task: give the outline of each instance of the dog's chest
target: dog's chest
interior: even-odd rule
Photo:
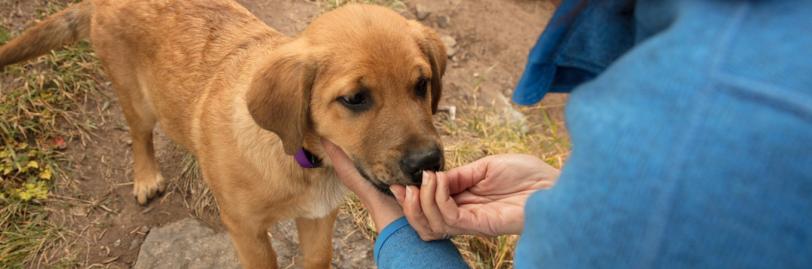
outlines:
[[[334,175],[333,173],[318,173],[321,174],[310,178],[313,184],[308,190],[308,199],[302,203],[302,213],[301,217],[310,218],[320,218],[326,216],[343,203],[346,195],[347,190]]]

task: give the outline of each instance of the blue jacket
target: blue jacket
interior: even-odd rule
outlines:
[[[527,202],[525,227],[515,254],[515,266],[524,268],[812,268],[812,1],[662,1],[564,1],[530,54],[526,70],[515,90],[513,100],[524,105],[536,103],[548,92],[572,92],[565,111],[573,148],[555,188],[535,193]],[[381,268],[447,268],[466,267],[449,241],[422,243],[408,225],[386,227],[375,245],[376,260]],[[413,249],[422,249],[418,257]]]

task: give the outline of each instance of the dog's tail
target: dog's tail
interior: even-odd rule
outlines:
[[[69,7],[51,16],[0,47],[0,71],[5,66],[47,53],[51,50],[57,49],[80,40],[89,36],[90,30],[90,24],[94,9],[94,5],[91,1],[87,0]]]

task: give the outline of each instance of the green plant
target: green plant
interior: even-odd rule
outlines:
[[[4,44],[5,43],[9,40],[11,36],[9,30],[4,27],[1,24],[0,27],[0,44]]]

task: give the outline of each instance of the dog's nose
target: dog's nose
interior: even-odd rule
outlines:
[[[418,185],[422,184],[422,171],[426,170],[433,171],[440,171],[443,167],[444,162],[443,157],[443,153],[440,148],[435,146],[428,150],[420,150],[408,151],[401,160],[401,168],[405,174],[411,177],[412,182]]]

